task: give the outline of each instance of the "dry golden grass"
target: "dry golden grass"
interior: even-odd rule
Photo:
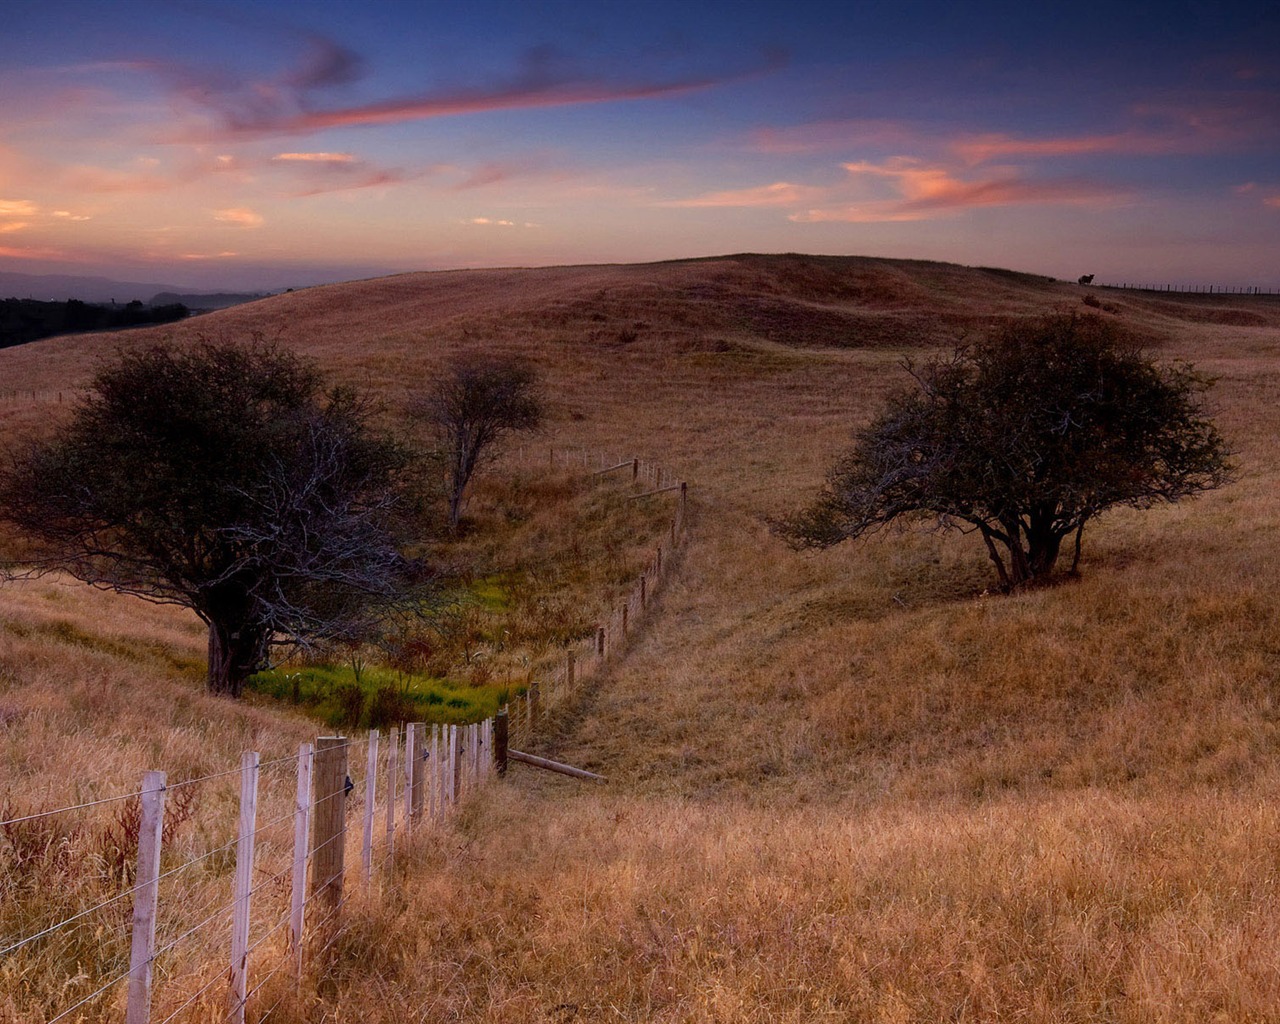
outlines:
[[[1127,323],[1220,378],[1212,402],[1241,466],[1236,485],[1183,507],[1108,516],[1087,533],[1082,579],[1010,598],[990,597],[987,561],[974,540],[897,532],[818,555],[794,555],[769,536],[762,518],[803,501],[855,424],[870,416],[921,322],[930,345],[956,329],[1081,303],[1076,287],[933,264],[783,259],[416,275],[301,292],[204,318],[166,333],[276,331],[338,376],[377,387],[395,416],[414,386],[453,353],[476,347],[529,354],[549,380],[552,443],[610,449],[664,462],[692,481],[691,543],[625,660],[553,719],[540,750],[609,775],[607,790],[518,774],[449,830],[424,840],[402,866],[398,898],[359,904],[341,941],[347,964],[293,1020],[628,1021],[1280,1021],[1276,877],[1280,622],[1273,590],[1280,573],[1280,303],[1232,297],[1196,303],[1108,292]],[[228,766],[241,745],[288,748],[307,732],[300,721],[199,696],[200,638],[183,615],[71,590],[61,606],[44,585],[0,591],[0,621],[29,629],[0,632],[6,764],[59,796],[56,766],[126,775],[164,759],[171,769]],[[0,379],[47,393],[85,380],[94,350],[133,337],[60,339],[0,352]],[[0,404],[5,434],[56,415],[56,404]],[[866,321],[868,347],[823,345],[840,319]],[[808,307],[821,329],[798,346],[776,336]],[[63,618],[94,639],[91,645],[47,627]]]

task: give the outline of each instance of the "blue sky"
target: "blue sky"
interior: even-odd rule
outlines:
[[[1280,9],[1274,4],[811,3],[253,2],[9,2],[0,95],[0,268],[104,274],[198,286],[271,288],[397,270],[662,259],[742,251],[797,251],[937,259],[1115,281],[1280,285]]]

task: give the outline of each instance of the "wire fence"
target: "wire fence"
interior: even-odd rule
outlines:
[[[1255,286],[1191,285],[1179,284],[1149,284],[1124,282],[1126,283],[1099,283],[1091,287],[1115,290],[1123,290],[1176,295],[1181,296],[1191,295],[1206,296],[1280,296],[1280,289]]]
[[[17,1019],[56,1022],[123,1018],[127,1024],[168,1024],[175,1021],[262,1022],[297,1003],[318,982],[343,931],[343,911],[355,893],[380,894],[393,883],[397,867],[411,864],[414,833],[446,827],[463,803],[481,794],[518,744],[528,744],[551,709],[589,684],[624,649],[671,569],[685,530],[687,487],[655,463],[552,448],[547,461],[587,471],[593,479],[630,474],[631,500],[674,499],[670,524],[632,588],[592,636],[569,648],[493,718],[464,726],[414,722],[358,737],[321,737],[290,754],[244,753],[240,766],[174,781],[158,770],[120,792],[49,809],[17,808],[12,793],[0,807],[0,987]]]

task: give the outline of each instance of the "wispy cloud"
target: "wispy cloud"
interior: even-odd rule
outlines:
[[[388,124],[494,111],[660,98],[701,90],[768,71],[780,65],[778,56],[769,56],[749,66],[720,73],[626,78],[584,68],[553,48],[544,46],[530,49],[513,73],[493,83],[437,89],[388,97],[363,104],[335,105],[319,92],[332,86],[351,84],[364,76],[364,61],[355,53],[319,36],[308,36],[308,49],[299,66],[275,76],[246,82],[221,70],[160,61],[122,62],[119,66],[159,76],[188,107],[213,119],[213,135],[238,138],[303,135],[338,127]]]
[[[1016,168],[994,167],[983,174],[965,173],[953,166],[900,156],[881,162],[859,161],[842,164],[846,179],[829,185],[806,185],[785,181],[741,189],[710,193],[686,199],[662,201],[654,205],[691,208],[746,207],[790,209],[789,219],[796,222],[903,222],[952,215],[970,208],[1036,204],[1094,205],[1115,202],[1127,193],[1114,186],[1082,178],[1033,178]]]
[[[263,216],[249,208],[237,207],[215,211],[214,220],[244,228],[258,228],[265,222]]]
[[[357,158],[352,153],[338,152],[288,152],[277,154],[270,159],[276,162],[318,163],[325,164],[348,164],[356,162]]]
[[[951,141],[949,147],[969,164],[982,164],[994,159],[1078,156],[1101,154],[1165,155],[1196,148],[1183,136],[1133,131],[1107,134],[1031,138],[992,133],[963,137]]]
[[[4,223],[0,224],[0,234],[5,234],[18,232],[30,227],[30,223],[25,221],[15,221],[17,222]]]
[[[824,200],[829,194],[829,190],[821,187],[798,185],[790,182],[782,181],[766,185],[733,190],[714,192],[687,199],[662,202],[656,205],[681,208],[718,207],[790,207]]]
[[[38,206],[33,202],[26,200],[0,200],[0,217],[8,217],[12,216],[27,217],[32,216],[38,213]]]

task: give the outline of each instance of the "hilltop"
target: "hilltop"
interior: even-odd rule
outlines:
[[[372,388],[398,420],[412,392],[455,352],[515,352],[535,361],[548,383],[551,425],[539,442],[659,459],[691,482],[691,543],[627,658],[555,720],[539,751],[608,774],[608,790],[519,775],[452,834],[428,842],[404,892],[413,914],[359,917],[346,941],[367,969],[340,980],[333,999],[365,1021],[410,1019],[421,1006],[456,1020],[808,1021],[1269,1019],[1280,999],[1274,960],[1280,730],[1280,609],[1272,597],[1280,563],[1280,299],[1245,296],[1172,297],[1099,290],[1008,271],[865,258],[744,255],[654,264],[421,273],[306,289],[164,328],[114,335],[110,344],[263,333],[316,358],[331,376]],[[1082,304],[1092,293],[1162,358],[1190,360],[1217,379],[1211,409],[1237,454],[1238,483],[1185,506],[1107,516],[1088,532],[1080,580],[1007,598],[991,596],[987,560],[974,538],[896,532],[815,555],[794,555],[769,534],[764,517],[802,503],[882,393],[902,380],[901,361],[996,324]],[[144,692],[163,709],[143,723],[135,710],[113,720],[145,737],[145,751],[118,744],[131,767],[170,751],[206,771],[251,738],[286,747],[306,726],[286,713],[202,699],[189,670],[200,641],[181,614],[45,586],[0,592],[6,772],[52,767],[58,743],[111,744],[108,709]],[[104,342],[67,336],[0,352],[0,386],[49,396],[84,383]],[[57,416],[54,400],[0,403],[5,440]]]

